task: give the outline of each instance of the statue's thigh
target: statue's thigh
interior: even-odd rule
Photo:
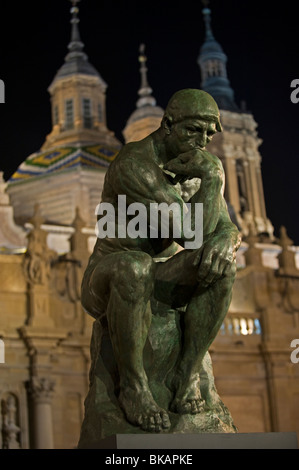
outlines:
[[[117,260],[114,255],[108,255],[100,257],[92,270],[87,268],[83,279],[82,286],[81,301],[84,308],[89,314],[95,318],[98,318],[105,314],[109,297],[110,288],[109,287],[111,278],[115,269],[115,264]]]
[[[82,284],[82,302],[83,306],[88,313],[94,317],[97,318],[105,314],[110,297],[111,289],[116,288],[118,291],[122,290],[127,291],[135,285],[136,290],[138,284],[148,285],[150,278],[154,278],[154,270],[155,264],[150,256],[146,253],[134,251],[123,251],[109,254],[98,258],[97,262],[92,270],[86,272]],[[142,289],[141,295],[144,293]]]
[[[157,263],[155,282],[154,295],[155,299],[174,307],[180,307],[188,304],[198,286],[197,273],[198,268],[192,264],[193,263],[197,251],[183,250],[165,262]]]

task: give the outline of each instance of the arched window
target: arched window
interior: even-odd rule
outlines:
[[[84,128],[91,129],[93,126],[92,111],[91,100],[88,98],[83,98],[82,106],[83,108],[83,124]]]
[[[65,102],[65,129],[68,130],[73,129],[74,125],[74,112],[73,99],[67,99]]]

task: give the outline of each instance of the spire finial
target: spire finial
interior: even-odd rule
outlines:
[[[80,1],[81,0],[70,0],[72,4],[71,10],[70,10],[72,17],[70,23],[71,21],[72,26],[71,37],[71,41],[68,46],[68,47],[71,52],[76,51],[82,51],[84,45],[81,40],[78,25],[79,21],[80,21],[78,17],[79,9],[77,5]]]
[[[145,55],[145,46],[142,42],[139,47],[139,55],[138,59],[141,65],[140,67],[141,79],[141,86],[138,92],[140,97],[136,104],[138,108],[148,105],[155,106],[156,102],[155,98],[151,96],[152,90],[148,83],[147,76],[147,72],[148,70],[146,66],[147,57]]]
[[[205,40],[200,50],[198,61],[201,71],[202,80],[201,87],[202,89],[212,95],[221,109],[234,111],[238,111],[238,108],[234,100],[234,93],[231,87],[228,79],[226,66],[227,58],[223,51],[221,46],[215,39],[211,26],[211,11],[209,7],[210,2],[207,0],[202,0],[203,7],[202,12],[205,25]]]
[[[145,46],[142,42],[139,47],[139,52],[140,54],[138,59],[141,65],[140,67],[141,79],[141,89],[145,88],[149,88],[148,82],[147,79],[147,72],[148,70],[146,66],[147,57],[145,55]]]
[[[35,205],[34,203],[34,211],[33,215],[29,221],[34,227],[36,229],[40,228],[44,221],[44,217],[41,214],[40,204],[36,203]]]
[[[291,240],[288,236],[287,231],[285,226],[281,226],[280,229],[280,235],[279,244],[285,249],[286,249],[293,244],[293,240]]]
[[[212,31],[211,24],[211,11],[208,7],[210,3],[209,0],[202,0],[203,5],[204,7],[202,11],[204,18],[206,33],[206,40],[213,40],[215,39]]]

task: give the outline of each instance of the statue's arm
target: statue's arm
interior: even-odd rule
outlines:
[[[239,231],[235,224],[231,221],[227,207],[226,201],[222,195],[220,206],[220,210],[218,222],[214,233],[222,236],[228,238],[233,246],[235,251],[237,251],[241,243],[241,236]]]
[[[209,234],[213,233],[217,226],[221,212],[224,187],[224,171],[220,160],[206,151],[200,150],[193,150],[180,155],[166,164],[165,168],[178,174],[201,178],[201,184],[199,189],[190,200],[191,206],[191,226],[194,231],[198,225],[196,218],[195,204],[199,203],[203,203],[203,239],[205,240]]]
[[[184,245],[183,232],[183,223],[184,215],[187,210],[185,203],[174,187],[168,180],[159,166],[154,162],[132,156],[119,160],[115,166],[112,181],[114,192],[119,195],[126,195],[127,205],[136,202],[141,203],[145,206],[149,217],[151,209],[151,205],[159,205],[164,202],[168,208],[171,204],[175,203],[180,210],[180,218],[176,217],[173,222],[173,211],[166,211],[169,227],[169,238],[173,239],[178,243]],[[176,224],[176,235],[179,231],[181,237],[174,237],[173,232],[174,224]],[[159,217],[158,222],[158,230],[161,234],[161,220]]]
[[[153,162],[147,162],[145,158],[141,160],[133,156],[120,160],[117,164],[114,169],[113,181],[112,182],[114,190],[118,195],[122,194],[126,195],[128,205],[135,202],[143,203],[148,209],[150,203],[160,203],[165,202],[169,204],[176,202],[183,205],[184,203],[179,195],[170,184],[167,184],[167,180],[158,165]]]
[[[194,264],[199,266],[198,279],[205,285],[210,285],[226,274],[233,273],[236,271],[236,255],[241,243],[241,236],[235,224],[233,224],[230,218],[225,200],[221,192],[219,202],[219,214],[217,224],[214,232],[209,234],[204,245],[203,253],[196,254]]]
[[[201,185],[198,191],[191,199],[191,209],[194,204],[199,202],[203,203],[203,238],[204,242],[203,249],[198,251],[194,260],[194,265],[199,265],[198,278],[203,284],[209,285],[214,282],[225,274],[236,269],[235,258],[241,241],[239,233],[236,226],[231,222],[224,197],[224,173],[222,165],[219,159],[206,151],[200,150],[194,150],[182,155],[170,161],[165,168],[178,174],[187,175],[201,178]],[[194,218],[195,210],[192,214]]]

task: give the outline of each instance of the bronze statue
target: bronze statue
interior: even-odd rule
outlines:
[[[170,414],[187,415],[200,414],[206,405],[201,392],[200,373],[204,358],[222,323],[229,307],[236,270],[236,253],[240,244],[240,236],[237,228],[230,220],[223,194],[224,190],[224,172],[220,160],[205,149],[216,132],[222,132],[218,107],[213,98],[205,92],[197,89],[185,89],[175,93],[168,103],[160,128],[144,139],[124,146],[107,171],[102,196],[102,201],[113,205],[117,217],[118,195],[125,195],[127,204],[140,203],[149,211],[150,204],[177,203],[184,214],[186,203],[190,203],[192,229],[196,228],[196,203],[203,203],[203,244],[195,249],[184,249],[186,240],[183,228],[183,214],[180,221],[180,237],[170,230],[169,237],[155,237],[147,236],[132,238],[128,234],[119,236],[119,226],[114,237],[98,238],[85,273],[82,285],[82,304],[85,310],[106,328],[110,339],[117,370],[117,381],[114,385],[118,403],[128,422],[146,432],[166,432],[171,428]],[[148,306],[151,299],[171,309],[182,309],[180,316],[181,346],[168,387],[172,395],[168,406],[161,406],[154,398],[144,366],[144,350],[151,323],[152,313]],[[126,215],[126,224],[133,218]],[[160,219],[158,232],[162,224]]]

